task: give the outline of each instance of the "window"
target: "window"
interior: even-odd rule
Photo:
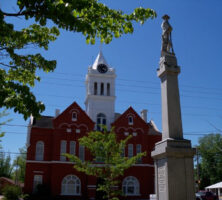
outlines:
[[[81,184],[80,180],[77,176],[73,175],[69,175],[65,177],[64,177],[62,181],[61,190],[61,194],[64,195],[80,195],[81,189]]]
[[[133,156],[133,144],[128,144],[128,158],[134,157]]]
[[[75,155],[76,151],[76,142],[74,141],[70,141],[70,149],[69,153],[73,155]]]
[[[110,83],[107,83],[107,96],[110,96]]]
[[[99,113],[97,116],[97,130],[101,131],[103,128],[102,129],[101,125],[106,125],[106,117],[103,113]]]
[[[142,152],[141,148],[141,144],[137,144],[136,147],[136,154],[138,154]],[[142,157],[138,159],[137,162],[138,163],[142,163]]]
[[[128,118],[128,123],[129,125],[133,125],[133,118],[134,117],[130,116]]]
[[[42,161],[44,158],[44,143],[42,141],[38,141],[36,144],[36,150],[35,159],[39,161]]]
[[[76,112],[72,112],[72,121],[77,121],[77,113]]]
[[[33,184],[33,191],[34,193],[37,192],[37,186],[40,184],[42,184],[42,175],[34,175]]]
[[[104,83],[101,83],[101,88],[100,95],[104,95]]]
[[[61,154],[67,153],[66,152],[66,146],[67,142],[64,140],[61,141],[60,152],[60,160],[62,161],[66,161],[66,157]]]
[[[122,187],[123,191],[124,194],[130,196],[140,195],[139,194],[139,182],[136,178],[132,176],[127,176],[129,177],[126,177],[123,181]]]
[[[80,145],[79,146],[79,159],[82,161],[86,160],[85,159],[85,150],[84,146]]]
[[[124,135],[127,136],[129,135],[129,132],[124,132]]]
[[[94,82],[94,95],[97,95],[97,82]]]

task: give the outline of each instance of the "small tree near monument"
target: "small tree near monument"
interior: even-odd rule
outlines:
[[[70,160],[75,162],[74,168],[81,172],[83,172],[88,175],[91,175],[96,177],[100,180],[98,184],[97,191],[101,191],[103,195],[103,199],[114,200],[118,200],[118,196],[122,194],[121,190],[115,189],[117,188],[113,186],[118,186],[119,182],[117,178],[125,173],[123,172],[137,162],[137,160],[146,155],[146,152],[140,153],[133,157],[129,158],[124,156],[123,151],[125,148],[126,143],[130,140],[131,136],[128,136],[126,139],[118,141],[115,133],[113,127],[109,133],[104,126],[102,132],[98,131],[91,131],[88,135],[83,137],[79,139],[79,144],[87,148],[93,157],[93,160],[82,161],[76,156],[68,154],[65,154]]]

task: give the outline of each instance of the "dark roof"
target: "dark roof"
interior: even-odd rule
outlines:
[[[53,121],[54,117],[50,116],[40,116],[42,117],[35,119],[37,118],[34,118],[32,126],[34,127],[49,128],[53,128]]]
[[[0,181],[4,181],[10,184],[15,185],[16,185],[15,180],[13,180],[9,178],[4,177],[0,177]],[[19,185],[17,186],[24,187],[24,183],[20,182],[16,183]]]

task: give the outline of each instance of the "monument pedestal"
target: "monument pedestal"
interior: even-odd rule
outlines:
[[[194,176],[193,167],[193,156],[195,153],[195,149],[191,148],[191,142],[188,140],[178,140],[169,138],[159,142],[155,144],[155,149],[152,153],[152,156],[155,162],[155,182],[156,188],[157,200],[195,200]]]

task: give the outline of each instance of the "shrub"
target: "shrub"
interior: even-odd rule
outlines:
[[[4,187],[3,192],[4,198],[2,199],[7,200],[18,200],[20,195],[22,194],[21,188],[17,186],[14,186],[8,185]]]

